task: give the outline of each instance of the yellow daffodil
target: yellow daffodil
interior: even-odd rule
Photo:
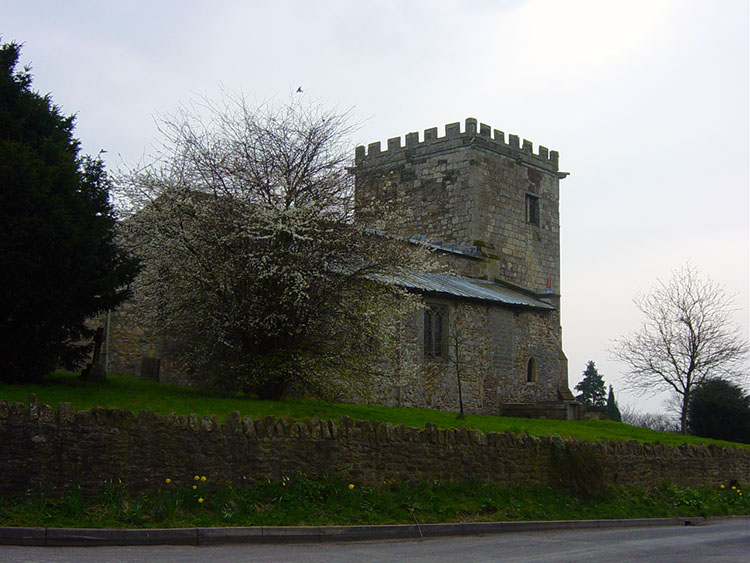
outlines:
[[[171,483],[171,479],[170,478],[166,478],[165,481],[167,484]]]
[[[355,487],[355,485],[350,483],[348,486],[349,490],[353,490]]]
[[[199,479],[203,482],[205,482],[207,479],[207,477],[205,476],[203,476]]]
[[[203,503],[205,499],[202,497],[201,496],[198,500],[199,503]]]
[[[725,489],[725,485],[723,484],[721,484],[720,487],[721,489]]]
[[[195,475],[194,478],[195,481],[199,481],[200,480],[200,476],[199,475]]]
[[[197,489],[197,485],[193,485],[192,487],[194,491],[195,490]]]

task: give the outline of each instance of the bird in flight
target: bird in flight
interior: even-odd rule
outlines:
[[[303,91],[301,86],[300,85],[296,91],[298,93],[302,93]]]

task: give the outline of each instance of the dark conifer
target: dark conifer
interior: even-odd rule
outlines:
[[[605,393],[605,387],[603,377],[599,374],[594,361],[588,361],[586,369],[583,373],[584,379],[574,387],[581,393],[575,397],[588,406],[606,406]]]
[[[622,422],[622,417],[618,406],[615,397],[614,390],[611,384],[609,387],[609,393],[606,405],[606,413],[607,419],[612,420],[618,422]]]
[[[102,161],[79,154],[79,142],[73,135],[74,117],[64,117],[49,95],[43,96],[32,90],[30,69],[16,70],[20,52],[18,43],[0,44],[0,254],[0,378],[7,380],[34,380],[59,367],[73,368],[79,365],[90,351],[88,340],[92,333],[83,321],[119,304],[127,295],[127,287],[136,274],[136,263],[121,252],[115,243],[115,216],[109,201],[109,183]]]
[[[690,433],[698,436],[725,440],[737,442],[750,443],[750,395],[745,394],[741,387],[723,379],[712,379],[704,382],[696,388],[692,395],[688,411],[688,428]]]

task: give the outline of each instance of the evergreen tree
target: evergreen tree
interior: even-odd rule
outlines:
[[[606,406],[606,416],[608,420],[612,420],[618,422],[622,422],[622,417],[618,406],[615,397],[614,391],[612,385],[609,385],[609,392],[607,401]]]
[[[588,361],[586,369],[583,373],[584,377],[574,388],[581,392],[576,398],[588,406],[597,406],[602,407],[606,405],[605,396],[605,387],[603,377],[598,371],[595,365],[594,361]]]
[[[29,67],[16,71],[21,46],[11,43],[0,45],[0,224],[2,228],[0,245],[0,378],[8,380],[38,380],[57,367],[74,368],[85,359],[91,348],[87,341],[93,332],[84,325],[86,319],[116,306],[127,296],[127,286],[136,274],[136,263],[124,255],[115,244],[115,219],[108,192],[109,183],[102,162],[79,154],[79,141],[73,137],[74,117],[64,117],[48,95],[42,96],[32,90]]]
[[[745,394],[741,387],[725,380],[719,379],[712,379],[704,382],[694,390],[688,410],[688,428],[691,434],[699,436],[738,442],[750,443],[750,395]]]

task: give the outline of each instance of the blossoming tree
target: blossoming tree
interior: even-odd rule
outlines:
[[[331,395],[342,385],[358,385],[365,394],[367,377],[398,355],[398,335],[403,317],[414,307],[414,299],[398,286],[373,281],[423,267],[427,253],[401,241],[364,231],[354,225],[352,181],[346,169],[349,161],[347,117],[293,99],[289,104],[252,106],[240,96],[183,108],[160,124],[165,143],[151,162],[120,177],[121,193],[127,196],[131,214],[126,224],[128,246],[142,258],[144,269],[137,289],[166,336],[170,350],[192,376],[223,387],[257,392],[261,397],[278,398],[294,387]]]

